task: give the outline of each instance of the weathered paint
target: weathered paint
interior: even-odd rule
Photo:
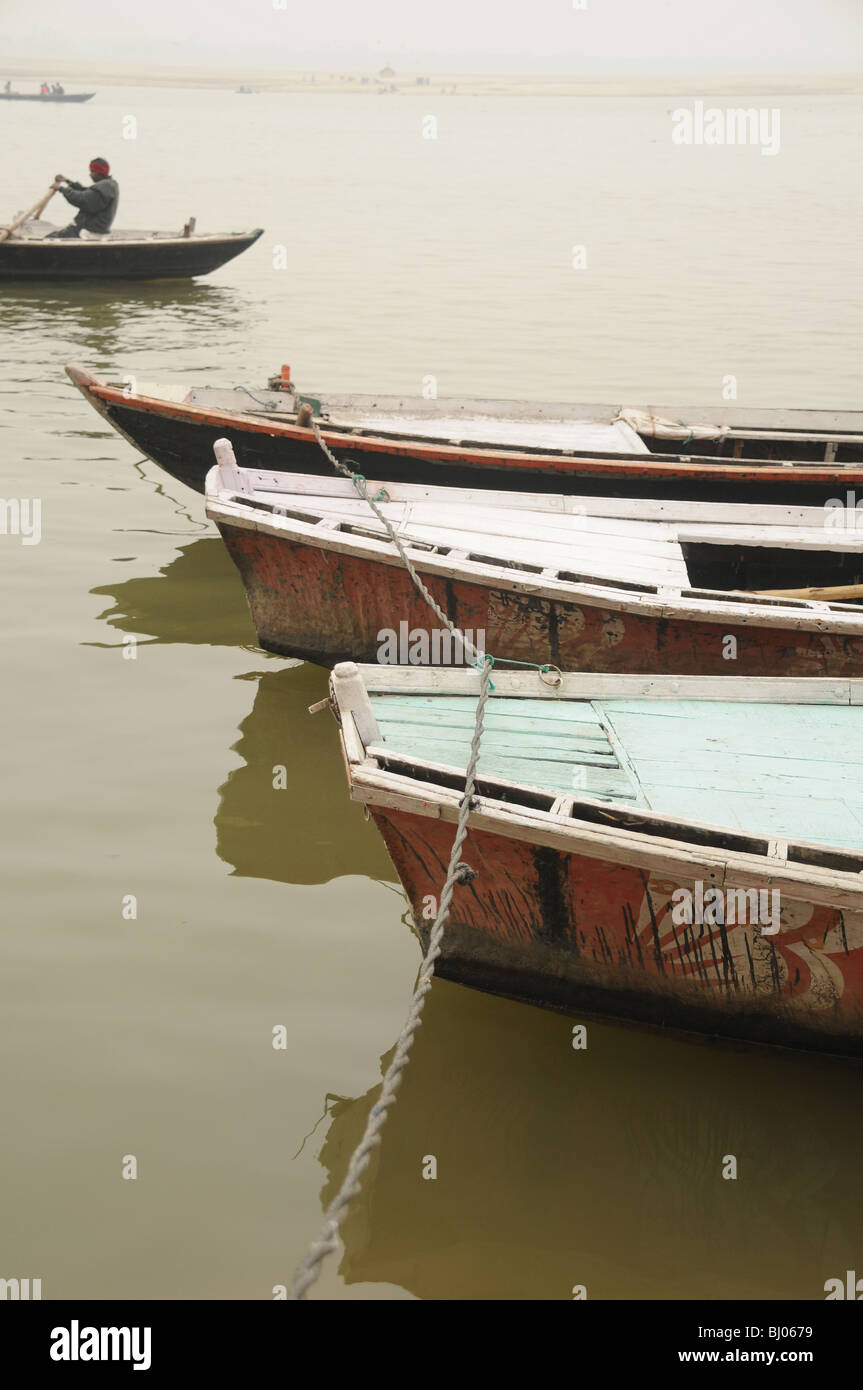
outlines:
[[[817,506],[845,490],[863,487],[863,464],[785,463],[648,455],[584,457],[498,447],[466,447],[339,431],[323,426],[321,435],[340,460],[351,460],[354,470],[382,480],[521,490],[684,498],[699,500],[798,502]],[[166,470],[200,492],[213,461],[212,446],[217,437],[230,436],[239,466],[292,472],[332,474],[311,431],[286,421],[145,397],[128,397],[120,389],[102,384],[82,368],[69,367],[69,375],[86,397],[123,435]]]
[[[863,703],[850,706],[668,698],[514,699],[496,694],[501,682],[496,673],[496,688],[485,708],[478,772],[483,777],[538,788],[555,795],[611,801],[633,808],[644,807],[670,818],[704,822],[736,832],[863,853]],[[381,742],[400,757],[456,768],[467,767],[476,719],[476,697],[443,693],[428,695],[386,692],[369,695]]]
[[[824,614],[824,632],[761,626],[755,619],[737,626],[727,621],[677,620],[542,598],[470,582],[424,574],[425,583],[450,620],[462,630],[486,631],[485,649],[495,656],[533,663],[549,662],[563,669],[618,673],[662,672],[673,675],[794,676],[854,677],[863,675],[863,638],[831,634],[829,611]],[[403,568],[220,523],[220,531],[242,577],[259,642],[267,650],[332,666],[339,660],[378,661],[380,632],[406,621],[411,629],[431,631],[437,621]],[[726,659],[727,637],[736,639],[736,659]]]
[[[583,1011],[740,1040],[863,1056],[863,912],[841,911],[783,895],[779,935],[765,936],[757,925],[675,925],[671,915],[672,893],[680,887],[695,891],[692,879],[655,877],[636,863],[624,866],[470,828],[461,857],[477,874],[469,884],[457,885],[436,973],[470,986],[576,1014]],[[447,821],[372,805],[371,810],[407,894],[422,943],[427,947],[430,922],[423,917],[424,899],[437,901],[451,852],[454,827]]]

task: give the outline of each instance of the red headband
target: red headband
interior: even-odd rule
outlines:
[[[107,161],[100,158],[96,158],[91,161],[89,166],[90,170],[98,174],[104,175],[108,175],[111,170]]]

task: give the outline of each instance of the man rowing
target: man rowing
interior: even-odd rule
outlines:
[[[98,157],[90,161],[89,169],[92,182],[90,188],[61,174],[55,176],[53,188],[59,190],[67,201],[79,210],[73,224],[48,234],[48,238],[79,238],[83,232],[92,235],[103,235],[109,231],[116,214],[119,198],[119,188],[116,180],[110,177],[110,167],[105,159]]]

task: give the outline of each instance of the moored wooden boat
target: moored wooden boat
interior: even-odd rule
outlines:
[[[386,481],[479,488],[736,501],[768,501],[819,505],[856,487],[863,498],[863,412],[760,411],[722,408],[710,425],[700,426],[701,411],[676,412],[684,421],[675,440],[660,433],[672,409],[632,410],[608,406],[519,403],[472,399],[430,401],[395,396],[301,396],[287,391],[149,386],[140,381],[133,396],[123,384],[108,383],[74,363],[65,370],[93,406],[142,452],[188,486],[202,492],[216,439],[230,435],[241,466],[284,472],[329,474],[330,468],[310,428],[299,423],[298,407],[310,403],[317,414],[323,438],[341,461],[350,460],[355,470]],[[638,433],[629,419],[652,425],[660,434]]]
[[[683,675],[863,676],[863,605],[744,592],[820,585],[863,594],[863,532],[826,526],[830,513],[814,509],[479,492],[371,482],[368,494],[386,493],[378,505],[409,548],[411,560],[450,620],[497,658],[552,664],[567,669],[626,672],[651,670]],[[242,576],[259,642],[267,650],[331,665],[342,660],[451,663],[461,657],[415,587],[379,521],[348,479],[307,477],[238,469],[227,460],[210,471],[207,487],[207,514],[216,524]]]
[[[535,673],[495,671],[462,861],[470,870],[457,885],[436,973],[471,986],[579,1015],[585,1012],[741,1041],[789,1046],[859,1057],[863,1054],[863,682],[712,679],[565,674],[550,685]],[[480,681],[479,672],[342,664],[333,671],[330,699],[340,727],[351,798],[368,807],[400,876],[424,949],[446,871],[462,794]]]
[[[114,230],[102,237],[49,239],[46,234],[54,229],[51,224],[30,222],[0,245],[0,280],[68,281],[73,280],[147,280],[190,278],[210,273],[252,246],[262,234],[262,229],[241,233],[209,234]]]

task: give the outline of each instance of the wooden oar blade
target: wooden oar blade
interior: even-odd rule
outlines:
[[[56,186],[52,185],[47,194],[43,197],[26,212],[20,216],[8,226],[0,232],[0,243],[9,239],[16,230],[27,221],[39,218],[56,191]]]

